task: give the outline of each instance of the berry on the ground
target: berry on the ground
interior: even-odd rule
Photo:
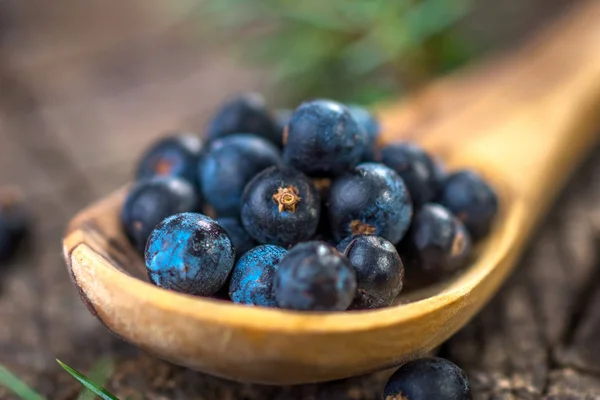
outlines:
[[[5,190],[0,195],[0,262],[5,262],[11,260],[23,244],[30,232],[32,222],[30,212],[22,198],[20,193],[16,190]]]
[[[471,400],[472,396],[470,386],[465,372],[450,361],[440,358],[422,358],[407,363],[400,367],[389,379],[384,390],[384,400]]]

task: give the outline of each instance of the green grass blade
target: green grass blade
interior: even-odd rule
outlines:
[[[7,369],[0,364],[0,385],[4,386],[24,400],[44,400],[44,397],[32,390],[29,386],[7,370]]]
[[[112,375],[114,368],[114,364],[110,358],[107,357],[102,359],[95,363],[91,370],[89,374],[89,380],[100,387],[104,387],[108,379]],[[94,400],[96,395],[90,390],[85,387],[78,397],[78,400]]]
[[[92,382],[84,375],[63,363],[57,359],[57,361],[61,367],[78,381],[89,390],[103,400],[120,400],[101,387]]]

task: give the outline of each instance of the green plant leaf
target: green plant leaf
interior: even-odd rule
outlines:
[[[108,379],[112,375],[114,368],[114,364],[111,358],[105,357],[96,362],[92,368],[89,374],[89,380],[95,384],[100,387],[104,386]],[[95,394],[90,390],[85,387],[78,397],[78,400],[92,400],[95,398]]]
[[[92,382],[90,379],[76,370],[68,366],[59,360],[57,358],[57,361],[62,368],[72,376],[86,388],[94,394],[99,397],[103,400],[119,400],[119,399],[101,387]]]
[[[44,400],[44,397],[37,393],[26,384],[1,365],[0,366],[0,385],[4,386],[24,400]]]
[[[462,64],[476,54],[468,51],[473,38],[452,37],[457,23],[470,10],[474,0],[288,0],[204,0],[201,8],[212,11],[204,16],[201,23],[204,27],[225,22],[215,36],[228,36],[228,43],[235,43],[240,54],[250,63],[267,67],[274,95],[285,102],[297,101],[309,97],[330,97],[338,100],[371,103],[419,86],[437,74],[448,71]]]

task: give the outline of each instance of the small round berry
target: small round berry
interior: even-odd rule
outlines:
[[[134,246],[143,254],[147,240],[154,228],[166,218],[172,215],[184,212],[194,212],[199,210],[200,204],[199,197],[196,190],[185,180],[172,177],[156,177],[137,181],[129,192],[122,209],[121,220],[125,231]]]
[[[397,173],[382,164],[372,163],[361,163],[350,172],[333,181],[330,191],[328,212],[331,227],[335,240],[340,241],[349,236],[359,234],[373,234],[384,238],[394,244],[398,243],[407,231],[411,220],[413,207],[408,191],[404,183]]]
[[[216,219],[217,221],[225,230],[229,236],[236,250],[236,259],[237,259],[257,245],[256,241],[249,235],[237,218],[229,217]]]
[[[146,246],[145,259],[148,275],[151,282],[158,286],[163,288],[194,295],[209,296],[214,295],[225,283],[234,265],[235,249],[225,230],[213,220],[201,214],[193,213],[182,213],[170,217],[161,222],[151,234]]]
[[[465,264],[471,249],[471,241],[470,236],[462,223],[444,207],[437,204],[427,203],[416,214],[409,235],[409,252],[412,262],[421,270],[432,276],[437,276],[457,270]]]
[[[210,141],[233,134],[242,133],[249,133],[257,135],[280,147],[282,146],[280,133],[272,115],[267,108],[264,98],[259,93],[247,93],[241,95],[226,102],[217,112],[208,125],[208,129],[207,136]]]
[[[385,307],[391,305],[402,289],[403,285],[404,268],[402,262],[394,245],[381,237],[370,235],[356,235],[344,239],[336,248],[347,257],[356,271],[357,281],[357,292],[351,308],[356,309],[372,309]]]
[[[279,151],[274,145],[264,139],[252,134],[236,134],[212,141],[199,165],[199,170],[204,198],[213,208],[219,216],[239,216],[242,202],[242,194],[247,183],[257,174],[267,168],[276,165],[283,165]]]
[[[312,238],[316,232],[320,216],[320,198],[318,192],[309,178],[298,171],[288,167],[281,168],[271,167],[258,174],[246,187],[243,197],[242,208],[242,222],[248,233],[261,243],[287,246]]]
[[[285,256],[287,250],[281,247],[273,245],[262,245],[252,249],[243,255],[234,267],[229,287],[229,294],[232,301],[236,303],[268,307],[277,307],[277,303],[274,296],[272,288],[276,269],[281,258]]]
[[[396,143],[385,146],[381,151],[382,162],[399,174],[408,188],[413,204],[416,208],[427,202],[433,201],[440,189],[438,177],[435,164],[431,157],[420,147],[412,143]]]
[[[3,191],[0,197],[0,262],[5,262],[11,260],[19,250],[30,233],[31,227],[31,216],[29,210],[23,200],[19,191]]]
[[[494,218],[498,210],[498,200],[495,192],[483,179],[480,175],[473,171],[469,170],[462,170],[449,175],[446,179],[442,191],[440,203],[447,208],[461,220],[474,238],[478,239],[486,235],[489,231]]]
[[[159,176],[178,177],[183,179],[194,185],[198,185],[198,176],[197,165],[203,150],[203,142],[197,137],[190,134],[176,134],[161,139],[155,143],[148,149],[139,162],[136,176],[138,180]]]
[[[336,249],[324,243],[315,241],[301,243],[292,248],[279,262],[279,267],[276,272],[273,290],[279,307],[283,308],[299,310],[330,311],[342,311],[347,309],[352,302],[356,291],[356,275],[347,258],[343,257]]]
[[[377,141],[380,134],[380,124],[370,112],[363,108],[352,104],[348,109],[350,113],[354,118],[358,124],[366,133],[366,142],[365,151],[361,160],[364,162],[374,161],[375,160]]]
[[[284,161],[289,165],[309,175],[316,176],[323,176],[338,175],[355,166],[361,159],[365,152],[366,142],[366,134],[350,114],[345,106],[335,102],[326,100],[317,100],[301,104],[293,114],[286,131],[286,144],[284,148]]]
[[[465,372],[450,361],[440,358],[422,358],[410,362],[400,367],[389,379],[384,390],[384,399],[391,400],[471,400],[472,396],[470,386]]]

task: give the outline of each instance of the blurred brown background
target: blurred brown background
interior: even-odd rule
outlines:
[[[178,128],[200,130],[211,111],[228,96],[245,90],[267,90],[269,70],[249,67],[232,57],[228,44],[214,45],[213,34],[191,11],[203,5],[201,1],[130,0],[126,2],[95,0],[80,1],[2,0],[0,4],[0,185],[19,185],[31,201],[37,220],[34,248],[0,274],[0,362],[51,399],[74,399],[80,387],[56,366],[56,357],[85,372],[99,357],[114,356],[117,368],[108,385],[118,396],[149,399],[261,399],[266,398],[375,399],[383,385],[381,374],[328,384],[293,388],[275,388],[235,384],[197,374],[160,362],[113,338],[86,312],[70,282],[60,254],[60,238],[69,218],[87,204],[129,181],[136,155],[162,132]],[[600,189],[593,185],[600,177],[600,163],[596,157],[571,185],[571,194],[558,203],[561,211],[546,223],[524,263],[529,267],[512,279],[510,287],[472,324],[442,351],[463,364],[472,378],[479,399],[600,398],[600,382],[595,374],[600,366],[592,357],[579,357],[589,349],[586,333],[577,345],[577,328],[535,323],[539,309],[561,310],[589,291],[586,281],[596,275],[598,226],[585,226],[571,249],[573,224],[586,220],[586,212],[598,212]],[[486,50],[510,48],[576,0],[479,0],[470,16],[458,28],[486,44]],[[563,267],[574,262],[579,268],[570,290],[549,309],[543,300],[548,290],[530,282],[555,269],[557,276],[568,276]],[[565,333],[556,340],[562,356],[556,362],[544,328]],[[556,257],[548,257],[557,242],[567,247]],[[583,329],[593,330],[595,318],[582,319],[592,325]],[[7,399],[11,396],[0,387],[0,398]],[[564,351],[565,339],[576,348]],[[552,289],[562,284],[553,280]],[[592,295],[584,298],[594,304]]]

